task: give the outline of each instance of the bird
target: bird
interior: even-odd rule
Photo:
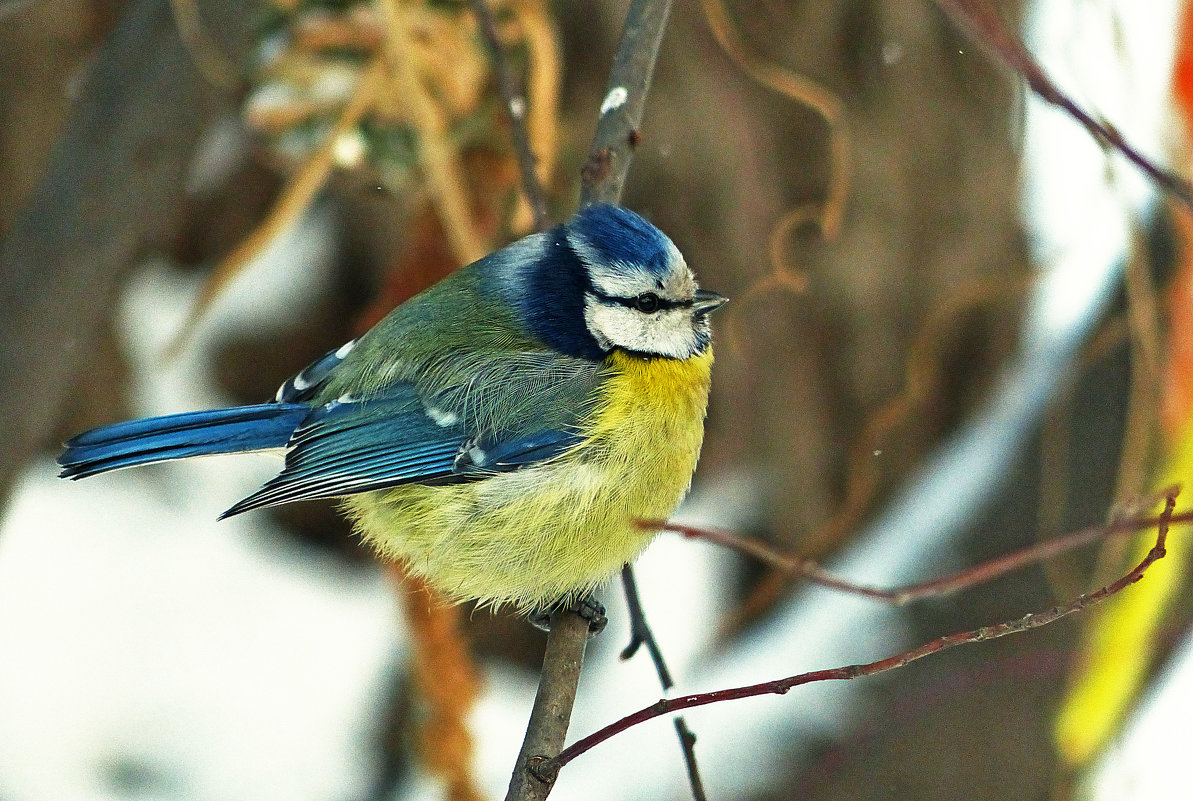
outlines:
[[[703,440],[713,360],[709,314],[728,299],[701,287],[674,243],[646,219],[623,207],[599,202],[543,233],[531,234],[458,270],[397,307],[365,334],[329,352],[286,381],[270,402],[133,420],[95,428],[69,439],[58,459],[62,478],[78,479],[117,469],[195,456],[281,450],[285,459],[279,474],[222,514],[220,519],[263,507],[308,499],[339,498],[356,531],[382,558],[398,562],[451,602],[471,601],[531,614],[582,602],[644,549],[656,534],[640,524],[669,517],[690,488]]]

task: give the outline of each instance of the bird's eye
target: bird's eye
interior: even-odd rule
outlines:
[[[660,306],[660,299],[654,292],[645,292],[636,297],[634,304],[635,308],[645,313],[652,313],[658,310]]]

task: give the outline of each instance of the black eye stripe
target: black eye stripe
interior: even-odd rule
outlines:
[[[594,290],[593,294],[601,301],[607,303],[615,303],[630,308],[639,309],[641,295],[632,297],[623,297],[604,294],[598,290]],[[655,307],[656,311],[693,306],[691,301],[675,301],[656,296],[657,302]],[[642,293],[653,295],[655,293]]]

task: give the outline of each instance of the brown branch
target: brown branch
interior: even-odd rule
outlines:
[[[874,675],[899,668],[919,659],[962,645],[985,641],[1038,628],[1103,601],[1141,579],[1145,571],[1156,561],[1164,556],[1169,524],[1174,522],[1175,488],[1165,499],[1165,511],[1156,519],[1157,533],[1155,544],[1139,564],[1112,584],[1046,611],[1030,613],[1018,619],[940,637],[914,648],[879,661],[805,673],[757,684],[661,700],[620,719],[572,744],[555,759],[540,766],[539,771],[552,775],[575,758],[614,736],[642,722],[685,709],[769,694],[785,694],[796,687],[820,681],[848,680]]]
[[[620,199],[634,150],[639,141],[646,99],[670,10],[671,0],[635,0],[628,10],[621,41],[610,76],[596,131],[587,161],[582,169],[581,206],[602,202],[617,203]]]
[[[1080,124],[1098,141],[1118,151],[1161,187],[1169,192],[1193,212],[1193,184],[1171,172],[1161,168],[1129,144],[1112,125],[1097,121],[1059,88],[1044,71],[1021,41],[1012,34],[985,0],[933,0],[939,9],[963,29],[967,30],[975,40],[984,45],[1011,69],[1022,77],[1032,91],[1042,100],[1065,111]]]
[[[723,0],[701,0],[703,15],[719,47],[743,72],[758,83],[811,109],[822,118],[828,130],[830,175],[826,199],[820,202],[802,205],[788,212],[772,231],[769,249],[774,278],[783,282],[794,281],[800,292],[806,279],[786,266],[789,262],[783,255],[783,244],[797,227],[809,222],[814,223],[825,240],[834,241],[840,233],[849,189],[850,161],[849,135],[843,104],[839,96],[814,80],[760,56],[751,49],[735,24]]]
[[[1026,281],[1008,281],[1003,276],[996,281],[979,280],[966,282],[950,292],[931,312],[915,335],[904,362],[902,388],[867,417],[861,431],[850,446],[846,463],[844,497],[831,515],[803,537],[802,542],[809,551],[823,553],[835,547],[856,527],[871,505],[882,481],[883,473],[874,454],[884,448],[886,439],[901,427],[913,423],[916,413],[938,393],[945,371],[944,343],[952,340],[946,333],[964,315],[984,306],[1002,302],[1026,290]],[[786,585],[786,578],[781,571],[770,571],[755,586],[738,608],[721,626],[721,638],[728,636],[762,614],[776,602]]]
[[[1133,517],[1098,526],[1093,526],[1013,552],[945,576],[923,582],[890,589],[877,588],[852,582],[824,570],[815,560],[781,552],[762,541],[719,530],[699,528],[676,524],[648,525],[652,529],[672,531],[688,537],[717,544],[751,556],[788,575],[800,577],[824,587],[896,605],[903,605],[926,598],[944,596],[994,579],[1028,565],[1037,563],[1082,546],[1114,536],[1121,536],[1159,525],[1161,517]],[[1171,523],[1193,522],[1193,512],[1185,512],[1168,517]]]
[[[645,102],[670,8],[670,0],[634,0],[629,8],[609,81],[610,92],[621,87],[625,92],[625,101],[610,107],[609,94],[602,106],[590,155],[582,171],[581,204],[619,201],[645,106]],[[563,747],[577,688],[589,629],[588,622],[572,611],[553,614],[538,692],[505,801],[547,798],[553,786],[558,770],[541,771],[541,766],[550,763]]]
[[[557,773],[546,775],[539,771],[539,766],[548,760],[548,754],[558,754],[565,739],[575,698],[589,632],[589,622],[570,609],[551,614],[549,635],[538,689],[523,744],[518,756],[505,801],[537,801],[548,796],[553,786]]]
[[[548,0],[516,0],[512,6],[529,61],[524,79],[528,108],[525,122],[532,147],[536,157],[537,175],[550,187],[558,157],[559,121],[563,58],[556,28],[550,15]],[[519,220],[531,213],[528,203],[524,210],[518,211],[515,221],[520,231],[526,225]]]

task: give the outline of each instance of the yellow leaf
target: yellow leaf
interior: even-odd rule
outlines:
[[[1060,758],[1071,767],[1081,766],[1098,753],[1118,729],[1125,715],[1134,704],[1154,659],[1159,631],[1163,626],[1170,603],[1181,587],[1193,549],[1182,532],[1189,526],[1173,526],[1173,536],[1168,542],[1167,557],[1153,565],[1142,580],[1105,604],[1089,628],[1072,683],[1059,711],[1054,728],[1054,737]],[[1189,488],[1193,474],[1193,425],[1186,425],[1158,476],[1155,486],[1181,485]],[[1152,545],[1145,536],[1133,549],[1130,559],[1138,562]]]

